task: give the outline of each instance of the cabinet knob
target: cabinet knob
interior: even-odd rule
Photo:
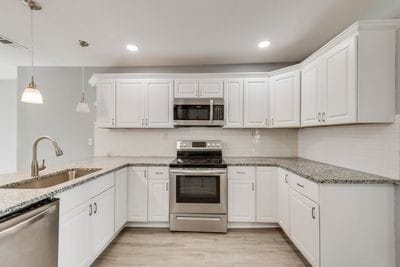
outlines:
[[[312,215],[311,213],[313,219],[317,218],[315,216],[315,207],[312,207],[312,213],[311,211]]]
[[[89,206],[89,216],[91,216],[93,211],[93,208],[91,203]]]
[[[288,183],[288,174],[285,174],[285,183]]]
[[[324,111],[322,114],[322,121],[325,122],[326,122],[326,114]]]
[[[98,213],[97,212],[97,203],[94,203],[94,214]]]
[[[321,114],[322,113],[318,112],[318,122],[321,122]]]

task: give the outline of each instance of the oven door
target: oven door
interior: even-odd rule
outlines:
[[[180,169],[170,169],[170,213],[186,213],[209,214],[227,214],[227,182],[226,169],[205,169],[184,168]]]

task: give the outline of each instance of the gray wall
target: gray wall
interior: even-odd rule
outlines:
[[[92,111],[88,114],[82,114],[75,111],[81,92],[81,67],[18,67],[18,98],[33,74],[44,98],[44,105],[25,104],[18,101],[18,135],[17,164],[18,170],[29,169],[32,156],[32,145],[36,137],[43,135],[49,135],[57,140],[64,151],[64,155],[56,158],[50,144],[46,141],[39,145],[39,159],[45,158],[49,165],[93,156],[93,147],[88,145],[88,138],[93,138],[94,132],[95,110],[93,106],[96,91],[85,81],[86,92]],[[95,73],[151,73],[201,72],[205,73],[220,72],[260,72],[269,71],[290,65],[290,63],[277,64],[250,64],[228,65],[183,66],[157,67],[85,67],[85,77],[86,81]]]
[[[17,90],[17,80],[0,80],[0,119],[1,123],[0,134],[0,174],[4,173],[8,173],[15,172],[17,164],[17,155],[16,151],[17,143],[17,98],[16,94]]]

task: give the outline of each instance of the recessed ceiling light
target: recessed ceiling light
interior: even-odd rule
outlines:
[[[271,42],[266,40],[261,42],[258,44],[259,49],[260,48],[266,48],[270,46]]]
[[[126,47],[127,50],[134,52],[138,51],[138,47],[137,46],[132,44],[128,44]]]

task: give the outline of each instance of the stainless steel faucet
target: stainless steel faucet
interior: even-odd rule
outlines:
[[[39,166],[37,159],[37,146],[40,141],[46,139],[52,142],[53,145],[55,150],[56,156],[60,156],[63,155],[63,151],[62,150],[59,146],[57,142],[50,137],[48,136],[40,136],[42,137],[38,137],[33,144],[33,157],[31,167],[31,176],[38,176],[40,171],[46,168],[45,164],[45,160],[43,160],[42,165]]]

